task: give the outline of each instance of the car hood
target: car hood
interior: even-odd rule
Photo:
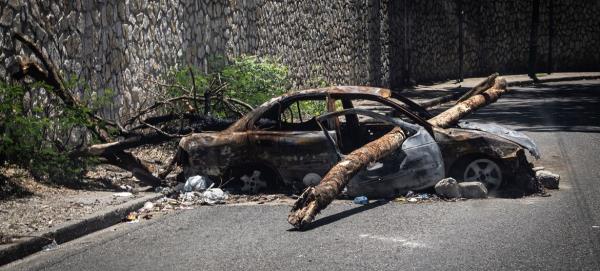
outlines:
[[[531,155],[538,159],[540,158],[540,152],[537,146],[533,140],[526,135],[520,132],[513,130],[507,128],[502,126],[495,123],[483,123],[468,121],[459,121],[458,127],[465,129],[475,130],[487,132],[508,140],[513,142],[521,146],[529,151]]]

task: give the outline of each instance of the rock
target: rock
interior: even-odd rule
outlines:
[[[480,182],[460,182],[462,183],[458,183],[458,185],[460,189],[460,194],[465,198],[486,198],[488,193],[488,191],[484,184]]]
[[[460,198],[461,196],[460,188],[457,181],[455,179],[451,178],[447,178],[440,180],[434,187],[437,195],[447,198]]]
[[[541,170],[536,172],[536,178],[545,188],[552,189],[558,189],[559,187],[560,175],[552,173],[552,172],[545,170]]]
[[[0,17],[0,25],[8,27],[9,26],[10,26],[13,20],[13,10],[9,8],[5,8],[4,11]]]

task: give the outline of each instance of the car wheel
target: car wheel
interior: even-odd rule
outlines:
[[[264,165],[256,164],[249,164],[232,168],[226,178],[229,181],[225,187],[238,191],[245,194],[255,194],[262,192],[273,190],[277,187],[278,182],[277,174],[270,168]]]
[[[464,159],[454,168],[452,176],[456,178],[460,182],[466,182],[475,181],[482,182],[490,191],[500,187],[503,181],[503,174],[502,165],[493,159],[482,157],[474,157],[470,158]]]

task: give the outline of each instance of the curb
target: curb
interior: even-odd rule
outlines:
[[[574,76],[568,77],[552,78],[544,79],[542,76],[541,80],[539,77],[537,82],[534,82],[533,79],[520,80],[508,82],[507,83],[508,86],[518,86],[534,84],[546,83],[553,82],[570,81],[587,80],[591,80],[600,79],[600,75],[590,75],[586,76]]]
[[[153,201],[165,196],[159,193],[154,193],[142,197],[87,216],[77,221],[68,222],[50,230],[40,233],[41,238],[29,238],[20,242],[0,247],[0,266],[25,257],[42,250],[44,246],[51,243],[53,238],[59,244],[61,244],[91,233],[111,226],[121,222],[128,213],[143,207],[144,203],[148,201]]]

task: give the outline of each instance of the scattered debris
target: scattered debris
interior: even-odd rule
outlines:
[[[260,194],[256,195],[242,194],[229,194],[225,204],[261,204],[270,203],[289,204],[293,203],[293,199],[297,199],[297,195],[273,194]]]
[[[52,242],[49,244],[45,245],[42,249],[43,251],[47,251],[55,249],[59,246],[58,245],[55,239],[52,239]]]
[[[457,184],[460,188],[460,193],[462,197],[467,198],[473,199],[476,198],[486,198],[488,193],[488,191],[484,184],[480,182],[461,182]]]
[[[131,197],[134,195],[130,192],[117,192],[119,193],[114,193],[113,196],[116,197]]]
[[[15,240],[15,238],[11,235],[6,235],[2,233],[0,233],[0,245],[13,243]]]
[[[422,203],[438,201],[441,199],[436,195],[434,194],[422,193],[418,193],[418,194],[413,191],[408,191],[406,195],[404,196],[400,196],[393,199],[394,202],[401,203]]]
[[[559,189],[560,175],[552,173],[552,172],[545,170],[540,170],[535,172],[535,177],[545,188],[552,189]]]
[[[202,193],[203,198],[206,203],[211,205],[218,204],[223,204],[226,199],[227,199],[228,195],[222,189],[218,188],[211,188],[209,189],[208,189]]]
[[[134,188],[132,186],[128,185],[121,185],[118,187],[124,191],[129,192],[133,192],[134,190]]]
[[[407,195],[407,201],[411,203],[418,203],[431,202],[435,201],[439,199],[436,195],[432,194],[424,193],[415,194],[414,192],[410,191],[409,192]]]
[[[139,221],[139,216],[137,212],[130,212],[125,219],[127,223],[138,223]]]
[[[461,197],[461,193],[460,188],[457,181],[455,179],[451,178],[445,178],[440,181],[436,184],[434,188],[437,194],[438,195],[445,198],[459,198]]]
[[[183,191],[185,192],[198,191],[203,191],[207,189],[213,185],[213,181],[208,178],[209,177],[197,175],[195,176],[189,177],[183,187]]]
[[[394,202],[403,203],[407,202],[407,199],[405,197],[401,196],[399,197],[398,197],[393,200]]]
[[[367,197],[365,196],[357,196],[359,197],[355,197],[353,201],[356,204],[364,205],[369,203],[369,201]]]
[[[150,202],[146,202],[142,208],[141,207],[140,212],[147,211],[151,211],[154,207],[154,203]]]

